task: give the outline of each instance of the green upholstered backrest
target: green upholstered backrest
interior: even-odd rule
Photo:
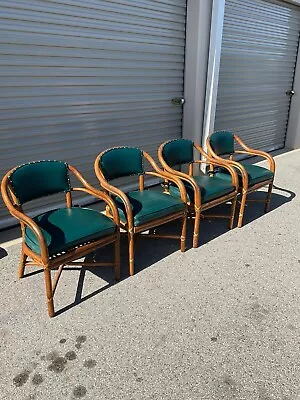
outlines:
[[[212,134],[209,139],[211,147],[216,154],[219,155],[233,154],[234,152],[234,136],[232,132],[226,131],[219,131]]]
[[[142,150],[132,147],[119,147],[110,149],[104,152],[100,158],[99,162],[99,166],[104,176],[108,180],[133,175],[140,175],[144,173],[143,162],[143,157]]]
[[[66,163],[59,161],[40,161],[24,164],[15,168],[9,176],[9,181],[12,187],[14,193],[20,203],[23,204],[29,201],[45,196],[61,192],[66,192],[71,190],[68,171],[68,167]]]
[[[189,163],[193,161],[193,142],[189,140],[185,139],[176,139],[178,140],[173,140],[166,143],[163,148],[162,153],[164,159],[167,164],[171,167],[184,164]]]

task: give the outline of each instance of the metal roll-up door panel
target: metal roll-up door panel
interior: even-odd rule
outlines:
[[[64,160],[78,168],[91,184],[98,185],[93,169],[93,163],[97,154],[109,147],[126,145],[140,147],[155,157],[160,143],[166,140],[180,137],[182,129],[182,108],[172,104],[171,99],[183,95],[186,2],[179,0],[161,0],[157,1],[143,0],[91,0],[13,1],[3,0],[0,4],[0,176],[13,167],[29,161],[45,159],[55,159]],[[29,207],[28,212],[37,207],[40,211],[61,201],[56,197],[50,197]],[[0,229],[13,223],[1,201],[0,206]]]
[[[252,0],[226,0],[222,44],[216,111],[214,130],[231,130],[238,134],[250,147],[270,151],[284,147],[290,104],[290,97],[285,92],[292,90],[298,49],[300,24],[300,12],[298,7],[280,1]]]

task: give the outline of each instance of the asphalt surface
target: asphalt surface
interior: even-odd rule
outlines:
[[[8,232],[1,233],[0,265],[0,399],[17,400],[79,399],[90,400],[107,399],[138,400],[154,399],[195,400],[241,399],[250,400],[300,400],[300,149],[276,157],[277,170],[270,212],[263,215],[263,203],[248,203],[244,228],[228,231],[226,221],[205,219],[201,224],[200,246],[180,254],[178,242],[141,239],[138,243],[135,277],[127,276],[126,241],[122,242],[122,280],[114,285],[112,269],[107,268],[82,270],[68,268],[62,274],[55,297],[55,305],[58,315],[51,320],[47,315],[43,274],[38,268],[29,269],[29,276],[21,280],[16,277],[20,248],[19,241],[2,242],[15,236]],[[111,253],[109,248],[96,256],[108,258]],[[175,232],[179,227],[175,224],[164,228]],[[191,246],[191,223],[188,246]],[[265,194],[257,193],[254,197],[261,198]]]

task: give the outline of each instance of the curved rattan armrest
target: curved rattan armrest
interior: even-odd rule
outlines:
[[[269,164],[269,168],[271,172],[275,173],[275,162],[272,156],[265,152],[257,150],[251,149],[243,151],[239,150],[236,151],[237,154],[250,154],[254,156],[259,156],[266,159],[267,160]]]
[[[178,187],[180,192],[181,198],[185,203],[187,202],[187,198],[186,191],[184,184],[177,178],[165,171],[158,167],[158,166],[150,155],[144,151],[143,152],[144,157],[148,160],[148,161],[152,167],[156,172],[149,171],[144,173],[155,176],[160,177],[166,180],[170,180],[174,182]]]
[[[101,155],[101,152],[97,157],[95,161],[94,166],[95,173],[98,179],[101,186],[110,193],[111,193],[121,199],[125,207],[128,225],[133,227],[133,216],[130,202],[128,198],[124,192],[120,189],[110,184],[104,177],[101,170],[99,168],[99,159]]]
[[[111,198],[105,193],[101,191],[100,191],[88,183],[86,180],[79,172],[76,168],[70,165],[68,165],[68,167],[74,174],[78,180],[82,183],[84,187],[82,188],[72,188],[73,191],[79,191],[87,193],[104,201],[109,207],[111,209],[114,222],[118,225],[120,224],[119,213],[117,208],[115,204]]]
[[[194,143],[194,147],[199,151],[201,155],[205,157],[205,159],[197,160],[193,161],[196,163],[202,163],[210,165],[212,164],[215,165],[220,166],[228,170],[231,175],[232,179],[232,183],[236,188],[236,190],[238,190],[239,184],[238,176],[236,172],[232,166],[228,164],[225,160],[221,159],[220,160],[216,160],[208,155],[200,146]]]
[[[242,178],[243,188],[247,189],[248,187],[248,174],[246,170],[243,165],[235,161],[231,160],[226,160],[222,159],[227,165],[235,167],[236,169],[240,171]]]
[[[208,151],[208,155],[211,159],[219,161],[231,166],[235,167],[236,169],[240,171],[242,179],[242,185],[245,190],[249,189],[248,188],[248,175],[245,168],[239,163],[233,160],[227,160],[217,155],[213,150],[211,146],[208,138],[206,142]]]
[[[213,158],[207,156],[206,159],[207,160],[195,160],[194,163],[205,164],[211,165],[211,164],[219,166],[224,168],[228,170],[230,174],[232,179],[232,183],[236,188],[236,190],[238,190],[239,184],[238,176],[236,172],[233,167],[223,160],[217,160]]]
[[[158,150],[158,158],[161,164],[166,172],[172,175],[178,176],[180,179],[190,183],[194,191],[195,195],[194,197],[195,201],[195,206],[200,207],[201,203],[201,190],[200,190],[198,185],[194,179],[194,178],[180,171],[178,171],[170,167],[166,162],[163,157],[163,150],[164,144],[161,144]]]
[[[197,183],[193,177],[180,171],[175,170],[169,167],[165,169],[167,170],[166,171],[177,176],[182,180],[187,182],[191,185],[193,189],[195,194],[194,199],[195,205],[198,207],[200,207],[201,203],[201,191]]]
[[[8,193],[9,184],[8,179],[9,175],[11,174],[12,170],[6,174],[2,180],[1,185],[1,192],[3,200],[9,211],[11,215],[18,219],[22,223],[30,228],[37,238],[38,240],[41,251],[41,256],[46,263],[49,258],[48,248],[44,237],[41,230],[35,222],[27,215],[23,212],[17,209],[15,205],[12,202]]]
[[[235,139],[244,150],[244,151],[239,150],[235,152],[241,154],[250,154],[255,156],[259,156],[266,159],[269,163],[270,171],[274,173],[275,173],[275,162],[272,156],[266,152],[259,150],[253,149],[249,147],[236,135],[234,135],[234,137]]]
[[[102,200],[107,204],[111,211],[115,224],[119,226],[120,222],[119,213],[117,208],[115,204],[111,198],[106,194],[96,189],[93,190],[85,188],[74,188],[72,190],[74,191],[78,191],[87,193],[93,196]]]
[[[181,181],[181,180],[163,171],[159,172],[161,173],[156,172],[148,171],[144,173],[147,175],[149,175],[159,177],[165,180],[174,182],[178,187],[179,189],[182,201],[186,203],[187,202],[187,198],[186,191],[184,184]]]
[[[145,175],[146,174],[159,177],[166,180],[170,180],[174,182],[178,187],[180,192],[181,198],[185,203],[187,202],[187,198],[186,191],[184,184],[180,181],[180,179],[175,177],[167,172],[159,168],[153,159],[149,154],[144,151],[143,152],[144,157],[145,157],[148,161],[152,167],[156,172],[150,171],[145,172]]]
[[[172,175],[178,176],[180,179],[188,183],[192,186],[193,189],[195,194],[194,198],[195,206],[200,207],[201,203],[201,191],[197,183],[194,178],[180,171],[175,170],[170,167],[165,163],[165,165],[163,165],[166,171],[167,172]]]
[[[268,161],[269,165],[269,168],[271,172],[275,173],[275,162],[272,156],[264,151],[258,150],[253,149],[246,146],[245,150],[237,150],[236,153],[239,154],[250,154],[254,156],[258,156],[264,158]]]
[[[38,239],[39,245],[41,252],[41,256],[43,260],[47,261],[49,258],[48,247],[45,240],[40,228],[38,226],[29,216],[17,210],[13,212],[10,211],[11,215],[20,220],[24,225],[28,226]]]

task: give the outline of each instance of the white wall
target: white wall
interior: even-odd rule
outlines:
[[[187,0],[187,7],[186,47],[185,64],[185,73],[184,90],[185,104],[183,110],[183,137],[201,144],[203,128],[203,120],[205,104],[208,59],[209,49],[212,5],[213,0]]]

